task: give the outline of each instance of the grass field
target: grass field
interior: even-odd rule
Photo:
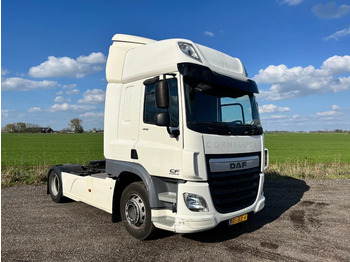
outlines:
[[[104,159],[103,154],[103,133],[65,134],[12,134],[2,133],[1,138],[1,185],[8,185],[15,184],[19,182],[34,183],[42,181],[46,179],[46,173],[51,165],[70,163],[86,164],[91,160],[99,160]]]
[[[265,144],[270,153],[270,165],[268,171],[266,172],[269,177],[292,177],[304,179],[350,179],[350,134],[336,133],[269,133],[265,135]]]
[[[82,164],[86,163],[90,160],[99,159],[103,159],[103,133],[62,134],[11,134],[3,133],[1,140],[1,162],[2,166],[25,166],[50,165],[66,163],[77,163]]]
[[[329,163],[333,162],[342,163],[350,163],[350,134],[340,133],[269,133],[265,135],[265,146],[270,149],[271,163],[289,163],[302,162],[306,161],[311,164],[320,163]]]
[[[67,163],[74,163],[85,164],[92,160],[96,160],[103,159],[103,133],[67,134],[9,134],[3,133],[1,137],[1,183],[3,186],[21,183],[38,183],[45,181],[48,168],[52,165]],[[273,178],[288,177],[292,177],[304,179],[350,178],[350,134],[335,134],[331,133],[319,134],[269,133],[265,135],[266,146],[270,152],[270,166],[266,175]]]

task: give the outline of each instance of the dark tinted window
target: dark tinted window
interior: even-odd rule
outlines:
[[[144,123],[155,124],[155,116],[159,113],[166,112],[166,109],[161,109],[156,107],[155,96],[155,87],[157,83],[152,83],[154,84],[146,85],[145,88],[144,113]],[[170,115],[171,123],[171,127],[179,127],[179,121],[178,98],[178,92],[177,79],[173,78],[174,79],[167,79],[170,91],[170,105],[168,110]]]

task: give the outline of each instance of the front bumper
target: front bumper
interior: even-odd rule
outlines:
[[[247,207],[237,211],[223,214],[216,211],[212,201],[208,183],[189,182],[181,184],[179,183],[177,199],[177,213],[175,217],[175,221],[173,231],[179,233],[192,233],[207,230],[213,228],[223,221],[246,214],[258,212],[264,208],[265,204],[265,198],[263,194],[264,174],[261,172],[259,187],[257,197],[254,203]],[[209,210],[208,212],[194,212],[189,210],[186,205],[183,198],[183,193],[191,193],[201,195],[206,200]]]

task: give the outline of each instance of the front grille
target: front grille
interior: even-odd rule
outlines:
[[[257,197],[259,187],[260,175],[259,177],[260,169],[260,165],[257,167],[237,171],[219,172],[214,173],[210,171],[209,165],[207,165],[209,174],[209,184],[210,190],[214,205],[216,209],[219,213],[228,213],[236,211],[247,207],[253,204]],[[209,158],[207,158],[207,163],[209,163]]]

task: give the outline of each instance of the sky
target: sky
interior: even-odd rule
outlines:
[[[105,79],[105,65],[112,36],[117,33],[128,34],[159,40],[174,38],[185,38],[241,59],[251,78],[257,82],[260,92],[257,96],[262,124],[265,130],[311,131],[318,130],[350,129],[350,0],[237,0],[233,1],[225,0],[171,0],[167,1],[153,0],[1,0],[1,126],[11,123],[22,122],[48,126],[55,130],[65,129],[72,118],[82,118],[84,129],[103,128],[105,89],[107,83]]]

